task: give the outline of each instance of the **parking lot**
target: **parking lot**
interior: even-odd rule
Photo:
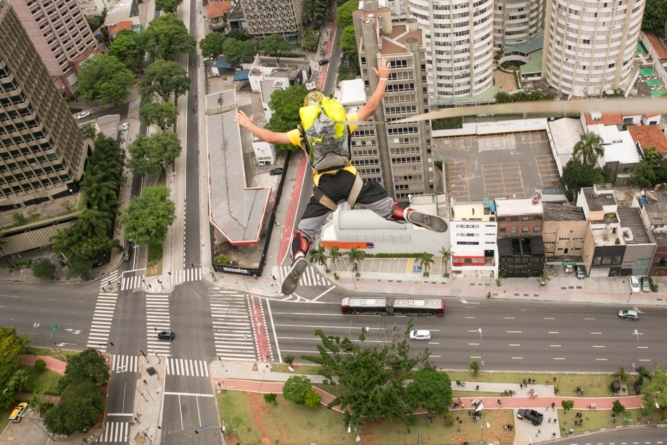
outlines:
[[[527,132],[508,133],[478,136],[459,136],[443,138],[434,138],[434,158],[443,161],[448,192],[457,202],[478,201],[485,197],[494,198],[500,197],[517,198],[525,198],[531,196],[538,189],[559,187],[559,175],[545,131],[525,131]]]

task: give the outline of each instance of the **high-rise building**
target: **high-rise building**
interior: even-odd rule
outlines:
[[[633,60],[638,41],[645,4],[645,0],[601,0],[595,1],[547,0],[542,68],[543,76],[549,84],[564,94],[576,96],[597,95],[625,87],[631,79]]]
[[[360,125],[352,134],[351,146],[353,162],[361,175],[381,183],[389,194],[400,200],[407,200],[410,194],[433,193],[433,169],[430,121],[399,123],[395,121],[429,111],[425,48],[422,41],[422,34],[415,19],[409,19],[403,24],[393,26],[390,8],[379,8],[377,0],[364,0],[362,10],[353,11],[353,16],[361,73],[369,96],[376,88],[378,79],[373,70],[379,58],[387,60],[390,65],[390,73],[383,102],[373,116],[374,124]]]
[[[22,205],[33,204],[69,194],[82,175],[86,156],[92,141],[85,140],[72,115],[51,78],[41,58],[13,8],[6,0],[0,0],[0,81],[0,211],[12,209]]]
[[[293,35],[297,34],[302,23],[303,8],[304,0],[240,0],[247,28],[246,30],[249,34],[254,35],[267,36],[273,34],[286,34]]]
[[[544,20],[545,0],[494,0],[494,49],[501,50],[506,45],[510,45],[524,43],[534,36],[543,28]]]
[[[51,77],[57,84],[61,92],[72,95],[77,85],[77,75],[80,71],[80,64],[99,52],[98,44],[76,0],[6,0],[12,5],[36,51],[46,67]]]
[[[482,98],[476,97],[493,87],[493,34],[494,0],[410,0],[408,7],[410,16],[416,18],[420,28],[424,30],[426,57],[428,69],[428,83],[431,87],[429,97],[431,105],[445,106],[460,102],[474,102]]]

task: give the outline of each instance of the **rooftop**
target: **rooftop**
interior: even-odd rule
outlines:
[[[406,53],[406,40],[410,38],[417,39],[419,46],[423,45],[422,38],[422,31],[418,29],[414,31],[409,31],[407,24],[398,24],[393,26],[391,31],[388,35],[382,34],[379,31],[375,33],[379,38],[378,45],[379,51],[383,56]],[[376,29],[381,26],[380,20],[378,20],[378,16],[384,14],[391,14],[390,9],[386,7],[383,7],[371,12],[360,9],[352,12],[353,15],[357,15],[363,18],[374,18]]]
[[[232,8],[232,4],[231,0],[226,0],[224,1],[214,1],[210,2],[207,6],[207,16],[209,19],[218,18],[225,16]]]
[[[353,106],[364,105],[367,100],[364,81],[363,79],[355,79],[351,80],[345,80],[340,82],[340,102],[344,107]]]
[[[627,207],[619,207],[617,211],[620,220],[622,233],[624,240],[627,244],[647,244],[652,242],[642,219],[639,208]]]
[[[667,138],[663,132],[660,129],[658,125],[642,125],[638,126],[629,126],[628,130],[634,141],[639,143],[644,150],[647,147],[655,147],[660,154],[667,155]]]
[[[108,26],[115,24],[122,21],[127,20],[131,17],[136,15],[133,10],[133,0],[121,0],[112,5],[106,14],[104,24]]]
[[[272,79],[268,80],[264,80],[260,82],[260,86],[262,101],[267,104],[271,99],[271,95],[277,90],[285,89],[289,86],[289,82],[285,80],[279,79]]]
[[[653,236],[657,244],[661,246],[667,246],[667,191],[663,190],[653,191],[646,190],[645,195],[648,201],[644,205],[647,216],[648,214],[649,223],[653,232]]]
[[[508,44],[503,47],[503,53],[520,53],[525,55],[530,54],[537,51],[542,49],[544,45],[544,31],[542,30],[532,37],[526,42],[517,44]],[[540,57],[541,60],[541,54]]]
[[[651,31],[641,31],[646,35],[647,39],[656,52],[658,56],[661,60],[667,59],[667,49],[660,39]]]
[[[613,206],[617,205],[617,203],[613,194],[614,193],[602,193],[596,194],[593,187],[582,188],[582,191],[586,200],[589,210],[595,212],[603,210],[603,206]],[[595,185],[597,186],[605,186],[605,184]]]
[[[542,63],[543,51],[544,50],[540,49],[529,55],[530,60],[527,64],[521,65],[519,69],[521,74],[526,74],[537,73],[542,71]]]
[[[127,30],[131,32],[133,23],[131,20],[125,20],[116,23],[112,26],[110,26],[109,33],[109,34],[112,38],[114,36],[118,33],[123,30]]]
[[[604,125],[621,125],[624,123],[622,115],[619,113],[608,113],[593,112],[589,113],[584,113],[586,124],[590,126],[591,125],[601,124]]]
[[[520,215],[537,214],[543,214],[544,211],[542,201],[538,198],[525,198],[521,199],[495,199],[496,212],[499,217],[506,216]]]
[[[235,89],[206,96],[206,139],[208,154],[208,163],[210,183],[209,192],[209,216],[211,224],[233,245],[243,245],[258,244],[262,226],[271,192],[271,188],[247,188],[246,183],[240,127],[233,119],[237,109]]]
[[[490,218],[495,216],[490,214],[484,215],[484,206],[481,202],[479,203],[457,203],[453,205],[452,210],[453,212],[452,221],[460,221],[475,220],[490,221]]]
[[[601,166],[609,162],[618,162],[624,164],[631,164],[641,162],[642,158],[634,143],[632,136],[628,131],[618,131],[615,126],[606,126],[596,125],[591,127],[591,133],[597,133],[599,129],[604,142],[604,154],[598,161]]]
[[[572,155],[574,145],[580,140],[580,135],[584,133],[583,129],[579,120],[571,118],[564,118],[548,122],[549,127],[556,151],[557,155]]]
[[[585,221],[586,219],[582,208],[573,205],[548,203],[543,203],[544,215],[544,221]]]

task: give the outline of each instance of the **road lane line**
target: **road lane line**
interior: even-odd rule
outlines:
[[[595,318],[585,318],[585,320],[595,320]]]
[[[520,344],[509,344],[510,347],[520,347]]]
[[[557,331],[549,331],[548,334],[559,334],[559,332]]]
[[[602,333],[600,332],[591,332],[591,335],[602,335]]]
[[[556,347],[560,348],[562,346],[560,345],[550,345],[550,347]]]
[[[523,332],[521,331],[507,331],[507,333],[521,334]]]
[[[318,300],[332,290],[336,288],[336,286],[332,286],[332,287],[325,291],[315,298],[310,301],[314,302]]]
[[[605,346],[594,345],[591,347],[596,348],[605,348]]]
[[[471,359],[481,359],[481,356],[470,356]]]
[[[598,361],[607,361],[607,359],[605,358],[601,358],[603,359],[599,358],[595,360]]]
[[[524,358],[522,357],[511,357],[512,360],[521,360]]]
[[[188,396],[201,397],[205,397],[210,398],[214,397],[213,394],[192,393],[178,392],[163,392],[164,395]]]
[[[545,320],[555,320],[555,318],[551,317],[544,317]]]
[[[466,316],[465,319],[474,319],[477,317],[474,317]]]
[[[476,333],[479,331],[477,330],[468,330],[469,333]]]
[[[552,358],[555,360],[566,360],[563,358]]]
[[[469,343],[469,346],[477,346],[480,344],[478,343]]]
[[[439,345],[439,342],[428,342],[428,344],[437,345]]]
[[[504,317],[504,319],[509,320],[513,320],[516,318],[514,317]]]
[[[648,346],[637,346],[638,349],[648,349]]]
[[[639,362],[651,362],[651,360],[649,359],[639,359]]]

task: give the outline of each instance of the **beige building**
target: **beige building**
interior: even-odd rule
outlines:
[[[81,178],[87,153],[92,147],[92,141],[85,140],[73,117],[50,76],[39,54],[10,3],[4,0],[0,0],[0,77],[0,212],[45,201],[78,191],[77,183]]]
[[[543,203],[544,213],[543,231],[542,236],[545,249],[545,254],[547,258],[563,256],[567,255],[577,257],[582,256],[583,252],[584,242],[588,228],[588,223],[581,208],[571,205],[547,203]]]
[[[493,38],[494,46],[497,50],[501,50],[505,45],[513,45],[527,42],[530,38],[534,36],[542,29],[544,24],[545,0],[494,0],[493,4],[494,12],[494,34]]]
[[[98,44],[76,0],[53,0],[49,1],[33,0],[4,0],[12,5],[18,18],[25,29],[27,36],[33,44],[33,50],[38,54],[61,93],[72,95],[77,85],[77,75],[80,71],[81,63],[99,52]]]

